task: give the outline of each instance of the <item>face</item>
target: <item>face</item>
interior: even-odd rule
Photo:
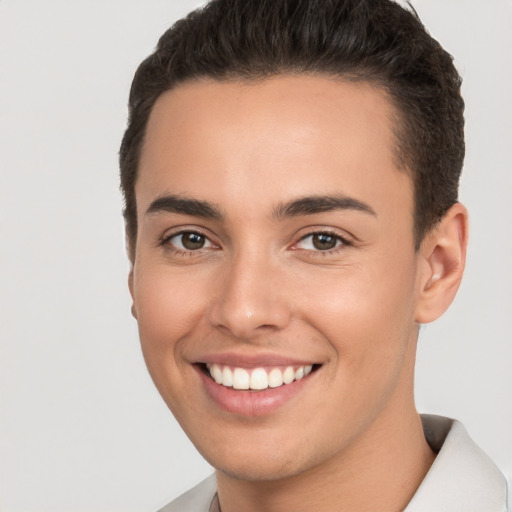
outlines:
[[[417,332],[418,256],[414,249],[412,184],[407,172],[397,169],[393,153],[392,106],[380,91],[368,85],[301,76],[280,76],[256,83],[200,81],[184,84],[158,98],[149,120],[136,189],[139,228],[130,286],[145,360],[159,392],[199,451],[214,467],[242,479],[278,479],[303,472],[367,447],[403,420],[405,412],[413,408],[412,379]]]

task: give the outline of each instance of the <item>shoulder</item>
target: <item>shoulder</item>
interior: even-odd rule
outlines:
[[[426,511],[449,512],[459,510],[467,512],[506,512],[508,495],[507,483],[502,473],[484,452],[474,443],[461,423],[455,420],[438,416],[424,415],[422,419],[425,435],[430,445],[438,454],[433,464],[405,512],[422,512]]]
[[[158,512],[209,512],[211,504],[216,492],[216,480],[214,474],[209,477],[177,498],[167,505],[159,510]]]

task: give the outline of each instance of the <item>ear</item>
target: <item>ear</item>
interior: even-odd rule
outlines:
[[[443,218],[424,239],[419,250],[420,264],[418,276],[419,280],[419,292],[415,315],[415,320],[419,323],[428,323],[437,319],[445,312],[452,302],[460,285],[465,266],[468,235],[468,214],[466,209],[461,203],[456,203],[448,211]]]
[[[135,306],[134,293],[134,271],[133,264],[131,264],[130,273],[129,271],[128,280],[128,285],[130,293],[132,300],[131,313],[134,318],[137,319],[137,311]]]
[[[137,319],[137,313],[135,305],[134,292],[134,273],[135,257],[135,253],[132,241],[128,231],[128,224],[125,218],[125,247],[128,257],[130,261],[130,269],[128,277],[128,285],[130,293],[132,300],[131,313],[134,318]]]

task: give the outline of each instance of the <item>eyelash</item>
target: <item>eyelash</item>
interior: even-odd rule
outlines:
[[[347,247],[353,245],[351,241],[335,232],[327,230],[319,230],[310,232],[300,238],[294,245],[295,246],[301,242],[311,237],[322,235],[326,235],[335,239],[336,244],[333,248],[324,250],[318,249],[306,249],[296,248],[293,250],[303,251],[308,253],[309,255],[314,256],[326,257],[331,255],[336,254]]]
[[[300,237],[298,241],[294,243],[291,250],[302,251],[312,256],[322,256],[324,257],[335,254],[347,247],[353,245],[348,239],[332,231],[326,230],[316,230],[308,233]],[[162,238],[159,245],[179,256],[195,256],[200,254],[206,249],[218,247],[206,234],[194,229],[185,229],[180,231],[172,233]],[[336,240],[336,244],[333,248],[324,250],[318,249],[303,249],[294,247],[307,239],[319,235],[326,235],[332,237]],[[201,247],[197,249],[181,249],[174,246],[170,240],[184,235],[196,235],[205,239],[205,243],[211,244],[207,247]]]
[[[202,247],[194,250],[190,249],[181,249],[174,246],[171,242],[172,239],[185,235],[196,235],[201,237],[205,239],[205,243],[211,244],[211,246],[216,246],[215,245],[206,234],[198,230],[192,229],[184,229],[180,231],[175,232],[163,237],[159,244],[161,246],[179,256],[194,256],[202,253],[203,249],[208,249],[211,247]]]

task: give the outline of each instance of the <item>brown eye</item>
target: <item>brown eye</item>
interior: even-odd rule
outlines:
[[[206,248],[212,247],[213,245],[208,238],[200,233],[189,231],[179,233],[169,238],[167,243],[171,245],[176,249],[182,251],[195,251],[200,250]]]
[[[326,252],[337,248],[344,245],[350,245],[345,239],[335,234],[327,232],[316,232],[303,237],[297,244],[296,248],[304,250],[313,251]]]
[[[205,244],[205,236],[195,233],[185,233],[181,235],[182,237],[182,244],[185,249],[190,250],[195,250],[203,248]]]
[[[333,235],[328,234],[324,233],[320,233],[312,235],[312,243],[315,249],[320,250],[328,250],[332,249],[336,246],[338,242],[338,238]]]

